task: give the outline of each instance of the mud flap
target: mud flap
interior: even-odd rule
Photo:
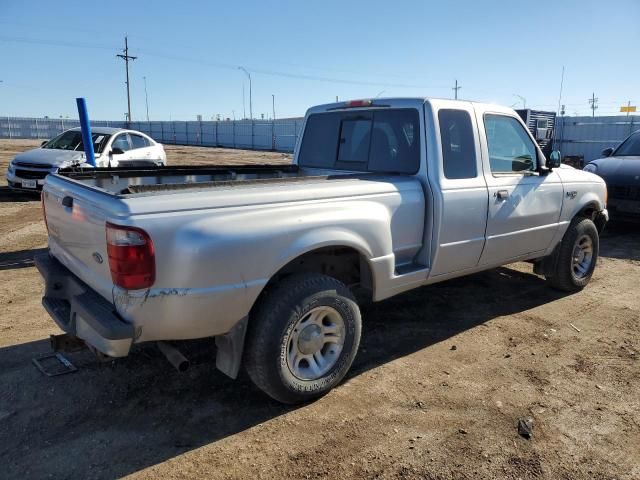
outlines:
[[[549,255],[540,259],[534,263],[534,274],[545,276],[547,278],[551,277],[555,271],[558,259],[559,247],[561,243],[559,243],[554,249],[552,253]]]
[[[222,372],[233,379],[237,378],[240,368],[248,322],[248,317],[244,317],[225,335],[215,337],[215,341],[217,349],[216,362],[216,367]]]

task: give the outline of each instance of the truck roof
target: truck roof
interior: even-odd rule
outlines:
[[[457,100],[434,97],[383,97],[385,98],[354,99],[314,106],[309,109],[306,113],[316,113],[331,110],[341,110],[351,108],[361,108],[389,106],[400,107],[415,107],[429,101],[466,104],[471,104],[479,106],[484,110],[493,109],[500,111],[504,110],[506,107],[502,105],[468,100]],[[371,102],[370,104],[356,105],[348,105],[356,102]]]

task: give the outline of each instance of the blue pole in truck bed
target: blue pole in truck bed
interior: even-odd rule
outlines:
[[[96,166],[94,148],[92,139],[91,128],[87,108],[85,98],[76,98],[76,100],[81,128],[82,137],[86,158],[86,163],[88,163],[94,167]]]

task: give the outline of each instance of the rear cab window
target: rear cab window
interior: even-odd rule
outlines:
[[[320,168],[336,170],[364,171],[382,173],[398,173],[415,174],[420,169],[419,112],[415,109],[406,108],[402,109],[385,109],[333,112],[312,114],[308,117],[297,162],[301,167]]]

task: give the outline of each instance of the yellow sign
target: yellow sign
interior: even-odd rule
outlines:
[[[620,108],[620,112],[636,112],[636,106],[621,106]]]

